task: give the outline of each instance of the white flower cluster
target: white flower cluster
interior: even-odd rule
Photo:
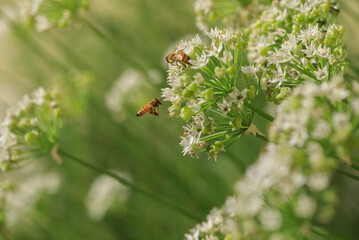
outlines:
[[[338,165],[344,162],[350,164],[350,156],[357,152],[358,146],[353,146],[353,138],[359,138],[358,132],[359,108],[353,105],[359,101],[359,84],[354,81],[352,86],[343,82],[343,77],[335,76],[332,81],[319,84],[309,82],[295,89],[294,93],[280,106],[277,117],[270,129],[270,137],[272,141],[261,155],[256,163],[249,167],[244,177],[236,183],[234,196],[228,198],[224,206],[219,211],[222,217],[220,228],[216,225],[204,231],[198,225],[186,235],[186,239],[201,240],[214,236],[218,239],[223,239],[229,235],[234,239],[312,239],[316,237],[315,224],[325,224],[330,222],[335,212],[336,192],[331,184],[332,174]]]
[[[83,14],[88,8],[88,0],[25,0],[20,3],[20,21],[27,26],[35,27],[36,30],[40,32],[48,30],[52,28],[58,27],[62,28],[67,26],[69,22],[76,18],[79,14]]]
[[[234,31],[242,31],[249,25],[257,18],[263,10],[266,5],[270,4],[271,0],[257,0],[249,1],[227,0],[196,0],[194,4],[194,8],[196,15],[196,24],[199,29],[203,32],[207,32],[210,28],[218,26],[219,27],[225,27]]]
[[[241,34],[232,33],[227,30],[216,28],[207,33],[212,41],[209,48],[204,45],[197,34],[190,42],[181,42],[177,49],[190,57],[189,63],[178,62],[170,63],[168,73],[168,83],[170,87],[162,89],[162,95],[165,101],[169,101],[173,104],[169,109],[169,116],[174,117],[180,117],[187,122],[181,144],[184,154],[189,154],[193,157],[197,157],[200,152],[206,151],[210,157],[216,158],[218,152],[224,151],[224,142],[232,140],[245,132],[251,124],[253,116],[250,106],[254,105],[257,94],[259,79],[263,69],[250,66],[242,66],[242,56],[241,52],[246,46]]]
[[[307,29],[303,29],[297,34],[288,34],[283,37],[283,42],[279,48],[268,52],[268,67],[262,81],[263,87],[266,89],[267,97],[272,102],[279,103],[285,99],[292,88],[306,81],[320,82],[324,81],[328,81],[330,77],[339,74],[343,74],[346,68],[347,64],[345,60],[345,52],[342,40],[344,30],[343,26],[333,24],[328,27],[325,32],[319,29],[318,24],[313,26],[309,25]]]
[[[285,38],[286,34],[298,34],[303,29],[307,29],[309,25],[319,24],[320,26],[324,26],[331,15],[331,11],[330,10],[336,7],[335,3],[328,0],[315,0],[311,1],[303,0],[281,0],[279,1],[273,1],[272,5],[267,7],[262,13],[259,19],[252,23],[248,30],[250,32],[249,37],[249,50],[248,57],[250,61],[262,64],[266,62],[269,52],[279,48]]]
[[[62,112],[58,105],[55,94],[51,92],[46,92],[43,88],[39,88],[30,95],[25,95],[15,108],[8,110],[6,116],[0,123],[0,166],[3,171],[19,165],[25,161],[48,154],[49,154],[55,144],[57,143],[62,122],[61,118]]]

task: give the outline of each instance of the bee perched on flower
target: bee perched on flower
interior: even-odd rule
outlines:
[[[169,88],[162,89],[162,96],[165,101],[169,101],[173,104],[169,109],[169,117],[180,117],[187,122],[182,140],[180,144],[183,148],[183,154],[189,154],[193,157],[198,157],[200,152],[206,152],[208,156],[216,158],[218,153],[225,150],[226,144],[245,133],[251,124],[253,116],[253,108],[258,91],[258,85],[262,69],[248,66],[242,66],[243,58],[242,56],[246,46],[242,33],[233,33],[225,29],[214,28],[207,34],[211,41],[209,47],[203,44],[201,39],[197,34],[190,42],[182,41],[178,47],[184,54],[188,55],[190,65],[185,68],[176,64],[169,64],[168,77]],[[240,70],[252,70],[251,74]]]
[[[39,88],[30,95],[25,95],[15,108],[8,110],[6,116],[0,123],[0,168],[4,171],[20,166],[26,161],[40,157],[51,153],[54,158],[59,162],[61,161],[56,152],[59,135],[62,124],[62,109],[59,107],[55,92],[46,92],[43,88]]]

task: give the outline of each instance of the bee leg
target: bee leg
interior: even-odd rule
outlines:
[[[154,108],[152,109],[151,109],[150,113],[149,111],[150,114],[155,116],[158,117],[159,117],[159,115]]]

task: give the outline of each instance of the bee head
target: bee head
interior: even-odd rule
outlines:
[[[166,56],[166,61],[169,63],[173,63],[174,62],[174,58],[176,54],[173,52],[172,52],[167,55],[169,56]]]
[[[157,105],[162,105],[161,99],[159,98],[155,98],[155,101]]]

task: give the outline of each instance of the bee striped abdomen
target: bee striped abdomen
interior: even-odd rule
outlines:
[[[137,112],[136,116],[142,116],[151,110],[151,107],[150,107],[146,105],[144,106]]]

